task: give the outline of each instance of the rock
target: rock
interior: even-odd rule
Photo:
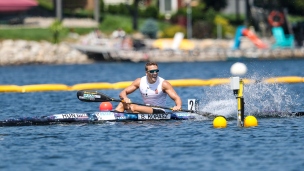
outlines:
[[[141,51],[117,49],[116,51],[109,53],[105,60],[127,60],[135,62],[144,61],[170,62],[211,61],[222,61],[235,58],[241,58],[272,59],[300,58],[304,58],[304,48],[286,49],[257,49],[254,44],[248,41],[244,40],[240,49],[235,50],[231,50],[233,40],[220,40],[206,39],[204,40],[192,40],[196,46],[196,48],[192,50],[164,50],[149,48],[150,46]],[[43,64],[77,64],[90,63],[94,62],[85,54],[78,50],[73,48],[68,43],[53,44],[49,42],[45,41],[38,42],[34,41],[18,40],[12,40],[3,40],[0,44],[0,66],[9,65]],[[267,44],[271,46],[271,43]]]
[[[64,43],[56,44],[52,44],[48,42],[44,41],[40,42],[21,40],[5,40],[0,43],[0,66],[9,65],[13,65],[36,64],[72,64],[89,63],[93,62],[84,54],[70,47]]]

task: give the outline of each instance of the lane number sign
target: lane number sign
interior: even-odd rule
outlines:
[[[197,107],[198,103],[198,100],[196,99],[188,99],[188,110],[197,110],[198,106]]]

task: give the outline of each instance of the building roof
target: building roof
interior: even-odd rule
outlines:
[[[0,13],[9,13],[14,12],[25,11],[29,9],[38,5],[37,1],[35,0],[0,0]]]

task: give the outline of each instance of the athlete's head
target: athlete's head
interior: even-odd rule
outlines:
[[[152,83],[156,82],[159,70],[158,68],[158,64],[155,62],[149,62],[147,63],[146,63],[145,67],[147,78],[150,83]]]

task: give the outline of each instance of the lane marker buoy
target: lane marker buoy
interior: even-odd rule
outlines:
[[[247,116],[246,116],[244,120],[244,127],[254,127],[258,126],[258,122],[256,118],[257,117],[255,117],[251,115]]]
[[[213,124],[214,128],[226,128],[227,127],[227,123],[226,119],[222,116],[220,116],[216,117],[213,121]]]

